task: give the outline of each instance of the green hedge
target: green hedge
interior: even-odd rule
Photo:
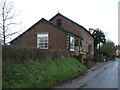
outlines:
[[[3,65],[9,65],[25,63],[31,62],[35,61],[33,62],[49,61],[59,59],[66,57],[70,57],[69,54],[69,52],[65,51],[58,51],[46,50],[42,50],[37,48],[23,47],[13,46],[9,45],[5,45],[3,46],[2,47],[2,59]]]

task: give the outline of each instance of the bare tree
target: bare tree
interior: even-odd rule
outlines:
[[[13,3],[12,2],[8,2],[5,0],[3,0],[0,4],[0,30],[1,30],[0,34],[1,32],[0,36],[1,40],[4,45],[6,44],[6,39],[7,39],[11,36],[19,32],[17,31],[18,32],[14,32],[9,28],[13,25],[19,24],[17,23],[16,23],[12,20],[15,18],[17,18],[15,17],[19,15],[16,14],[16,10],[14,10]]]

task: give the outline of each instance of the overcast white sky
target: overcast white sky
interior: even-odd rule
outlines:
[[[69,18],[79,24],[83,26],[87,29],[92,28],[96,29],[97,28],[101,29],[107,36],[107,40],[108,39],[112,40],[115,44],[118,44],[118,1],[120,0],[11,0],[9,1],[13,1],[14,6],[16,10],[20,11],[19,18],[18,20],[23,21],[22,25],[19,27],[22,27],[23,31],[27,30],[27,29],[35,23],[42,18],[44,18],[48,20],[54,16],[54,15],[58,13],[58,11],[65,16]]]

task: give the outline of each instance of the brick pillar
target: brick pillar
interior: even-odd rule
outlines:
[[[66,37],[67,45],[67,50],[71,49],[69,48],[70,46],[69,44],[70,42],[69,38],[70,40],[69,36],[69,32]]]

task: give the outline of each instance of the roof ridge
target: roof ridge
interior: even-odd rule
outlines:
[[[64,29],[64,28],[58,26],[49,21],[44,18],[41,18],[41,19],[29,28],[21,34],[15,38],[11,41],[10,40],[10,44],[12,42],[23,35],[25,33],[30,30],[36,25],[41,22],[45,22],[44,21],[50,24],[59,29],[61,29],[66,32],[68,32],[82,39],[81,37],[69,31]]]
[[[84,28],[86,32],[87,32],[93,37],[94,37],[86,28],[81,25],[70,19],[58,12],[55,16],[54,16],[48,21],[52,21],[56,16],[61,16],[65,18],[75,24],[82,28]]]
[[[23,32],[23,33],[19,35],[11,41],[10,40],[10,44],[12,42],[23,35],[25,33],[30,30],[32,29],[30,28],[32,28],[36,25],[41,22],[48,21],[44,18],[42,18],[34,24],[29,28]]]
[[[82,39],[83,38],[73,33],[68,30],[67,30],[62,27],[58,26],[55,24],[51,22],[46,20],[46,22],[47,22],[51,24],[56,27],[56,28],[61,29],[66,32],[68,32]]]
[[[62,16],[71,21],[74,23],[76,23],[78,25],[83,27],[84,28],[83,26],[79,24],[65,16],[58,12],[58,13],[49,20],[50,21],[53,19],[55,18],[53,17],[60,16],[58,15]]]

